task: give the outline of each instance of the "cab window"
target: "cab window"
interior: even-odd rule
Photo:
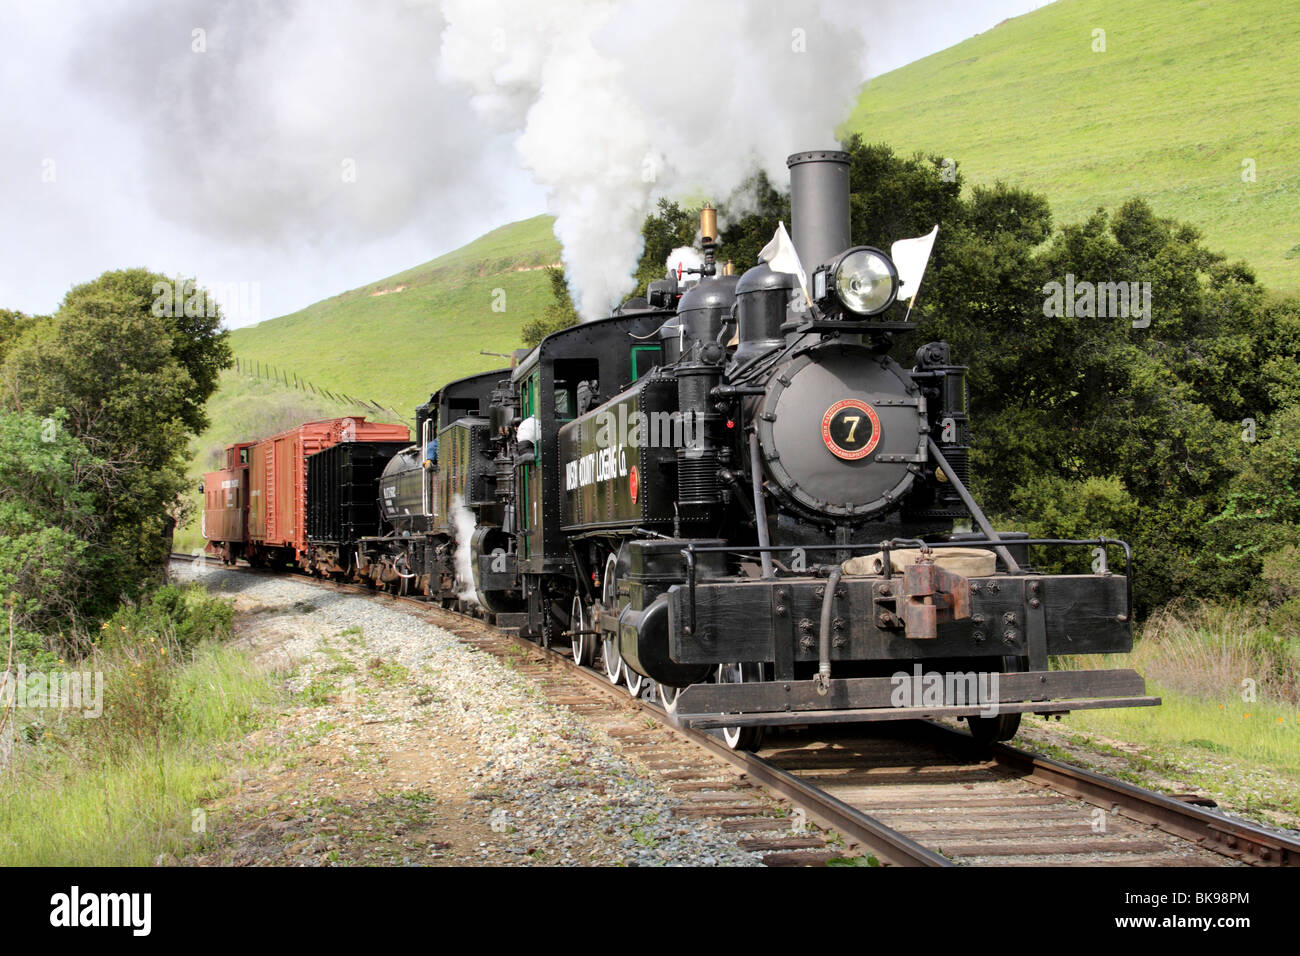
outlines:
[[[599,361],[593,358],[557,359],[554,364],[555,388],[555,414],[557,422],[565,422],[583,414],[599,402]]]

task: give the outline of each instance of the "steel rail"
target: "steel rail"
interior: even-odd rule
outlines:
[[[1124,815],[1195,843],[1205,848],[1255,865],[1276,866],[1300,866],[1300,840],[1188,803],[1088,770],[1001,744],[992,746],[992,754],[998,763],[1063,793],[1109,809],[1117,807]]]
[[[950,726],[927,722],[945,745],[968,752],[991,756],[1000,766],[1059,792],[1109,810],[1117,809],[1129,818],[1156,828],[1218,853],[1253,865],[1272,866],[1300,866],[1300,836],[1291,836],[1089,770],[1001,743],[983,746]]]
[[[809,784],[749,751],[733,751],[713,735],[677,725],[662,707],[639,698],[631,698],[610,683],[604,675],[575,663],[570,656],[554,649],[546,649],[518,635],[504,635],[533,649],[551,655],[601,691],[618,697],[628,704],[652,714],[670,728],[740,770],[753,780],[804,809],[813,820],[855,841],[886,863],[903,866],[955,866],[949,858],[929,850],[910,838],[826,792]]]

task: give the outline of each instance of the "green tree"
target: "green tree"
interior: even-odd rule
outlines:
[[[1239,439],[1244,449],[1242,467],[1230,480],[1223,508],[1206,522],[1209,541],[1204,563],[1206,573],[1221,576],[1226,589],[1263,598],[1261,573],[1270,555],[1300,545],[1300,405],[1293,405],[1252,428],[1243,429]],[[1296,590],[1300,593],[1300,580],[1295,581]]]
[[[975,489],[989,510],[1030,525],[1039,535],[1072,536],[1084,532],[1077,509],[1062,514],[1062,499],[1096,504],[1096,530],[1123,536],[1137,549],[1135,595],[1144,608],[1182,594],[1221,595],[1235,590],[1231,574],[1209,559],[1206,524],[1222,510],[1246,449],[1239,437],[1244,417],[1272,412],[1278,400],[1293,394],[1296,328],[1290,307],[1268,307],[1249,270],[1205,249],[1194,229],[1156,217],[1140,199],[1060,229],[1044,244],[1046,207],[1006,190],[975,191],[935,263],[934,283],[922,291],[922,337],[948,339],[958,361],[968,364],[975,437],[972,454]],[[1134,314],[1143,306],[1139,295],[1128,315],[1101,314],[1080,302],[1075,314],[1047,307],[1051,282],[1064,287],[1068,280],[1083,284],[1136,283],[1150,291],[1150,316]],[[1107,482],[1113,497],[1103,501],[1096,496],[1098,480]],[[1269,351],[1283,360],[1259,362]]]
[[[61,424],[103,466],[93,478],[94,511],[102,519],[89,551],[94,571],[86,610],[107,611],[124,595],[133,597],[165,561],[169,515],[185,483],[184,469],[190,436],[206,425],[205,403],[216,387],[218,371],[231,363],[230,350],[217,307],[193,283],[135,269],[106,273],[96,281],[72,288],[53,318],[30,329],[7,356],[3,373],[11,408],[42,417],[63,409]]]
[[[777,191],[761,170],[744,183],[733,196],[719,203],[719,256],[723,261],[731,260],[739,274],[758,264],[758,253],[771,239],[779,221],[790,222],[790,203],[788,193]]]
[[[643,224],[642,233],[644,245],[636,273],[637,285],[632,295],[646,296],[649,282],[665,278],[667,270],[667,261],[674,249],[693,245],[699,232],[699,207],[684,208],[676,202],[660,198],[656,212],[648,217]]]
[[[15,311],[0,309],[0,363],[2,363],[7,355],[16,344],[24,332],[42,320]]]
[[[521,330],[521,340],[526,347],[532,348],[539,344],[544,338],[552,333],[576,324],[579,318],[569,293],[563,268],[549,265],[546,269],[552,292],[552,302],[546,306],[541,317],[525,324]]]
[[[88,489],[101,479],[104,463],[95,459],[61,424],[61,413],[44,420],[28,413],[13,412],[0,405],[0,592],[13,619],[18,654],[22,657],[66,652],[68,648],[43,636],[74,630],[91,575],[88,553],[99,533],[101,520],[94,510],[94,497]]]

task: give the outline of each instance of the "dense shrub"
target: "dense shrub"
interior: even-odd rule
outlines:
[[[79,610],[87,594],[86,579],[91,572],[90,543],[100,523],[85,478],[98,472],[102,466],[63,426],[61,412],[42,419],[28,413],[11,411],[0,405],[0,592],[5,608],[4,628],[13,628],[15,657],[40,665],[76,652],[72,636],[80,625]]]
[[[233,606],[230,601],[211,597],[200,584],[192,583],[186,586],[168,585],[157,588],[138,604],[124,604],[102,627],[103,639],[97,643],[101,649],[112,649],[124,644],[137,645],[152,638],[157,644],[172,646],[183,655],[188,655],[203,641],[228,639],[231,633]]]
[[[133,599],[159,579],[169,546],[170,519],[184,485],[189,439],[206,426],[205,403],[216,387],[219,370],[231,363],[227,332],[220,327],[220,311],[209,307],[206,293],[191,281],[175,280],[141,269],[114,271],[70,290],[54,317],[0,321],[0,403],[14,413],[58,420],[58,427],[99,464],[93,468],[74,468],[68,473],[80,505],[89,507],[96,520],[78,526],[61,520],[54,525],[86,544],[74,612],[82,617],[109,615],[123,597]],[[176,309],[173,297],[161,297],[159,289],[184,289],[184,308]]]

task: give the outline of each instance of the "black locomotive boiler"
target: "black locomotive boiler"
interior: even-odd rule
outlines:
[[[1128,545],[1114,540],[1036,540],[995,530],[968,491],[969,422],[964,373],[942,341],[924,345],[904,364],[890,354],[893,336],[913,325],[898,317],[898,273],[886,253],[851,241],[847,153],[819,151],[790,156],[793,245],[809,270],[807,295],[795,275],[761,264],[736,277],[715,262],[716,218],[706,206],[701,226],[704,262],[693,281],[670,275],[608,317],[555,332],[508,368],[448,383],[417,411],[418,443],[392,458],[377,485],[382,531],[324,556],[315,568],[466,604],[542,642],[569,641],[575,658],[639,694],[653,682],[666,705],[687,725],[721,729],[731,746],[754,747],[765,726],[963,716],[978,737],[1005,739],[1015,734],[1022,713],[1155,704],[1134,670],[1049,670],[1049,656],[1127,652],[1132,642],[1130,576],[1110,569],[1107,557],[1129,559]],[[1077,550],[1084,573],[1044,575],[1029,564],[1036,547]]]

